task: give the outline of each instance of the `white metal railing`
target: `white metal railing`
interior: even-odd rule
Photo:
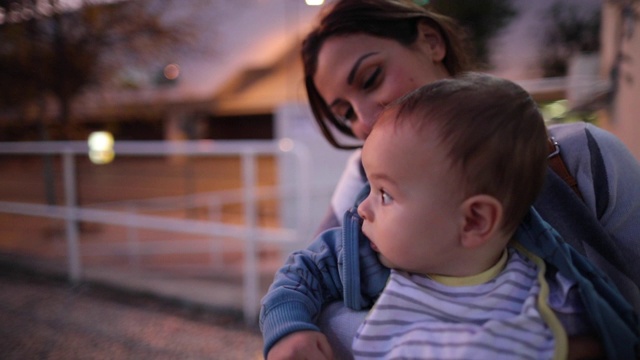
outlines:
[[[244,205],[244,225],[231,225],[209,220],[184,219],[83,206],[78,206],[75,161],[77,155],[87,156],[89,150],[86,142],[0,142],[0,154],[29,155],[48,154],[62,156],[65,205],[60,206],[17,202],[0,201],[0,212],[65,220],[66,227],[67,255],[69,280],[79,282],[82,278],[82,265],[77,222],[81,221],[209,236],[234,238],[243,241],[245,246],[243,288],[243,308],[245,319],[249,324],[257,318],[259,290],[259,273],[257,265],[257,242],[288,243],[295,242],[307,230],[310,205],[309,157],[305,147],[297,142],[293,147],[291,140],[285,139],[286,147],[277,141],[185,141],[177,142],[155,141],[121,141],[115,143],[114,150],[117,156],[131,155],[140,156],[180,155],[195,156],[240,156],[242,165],[242,201]],[[263,155],[288,156],[288,153],[296,158],[297,170],[292,176],[297,176],[295,194],[298,219],[296,228],[262,228],[258,226],[257,215],[256,156]]]

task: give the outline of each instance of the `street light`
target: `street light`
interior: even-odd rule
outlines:
[[[305,0],[306,4],[310,6],[319,6],[323,4],[324,2],[324,0]]]

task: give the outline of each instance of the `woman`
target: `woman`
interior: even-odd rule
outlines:
[[[469,63],[457,29],[448,19],[429,12],[410,1],[394,0],[341,0],[325,13],[320,23],[304,40],[302,51],[307,92],[314,115],[328,141],[338,148],[355,148],[341,143],[344,136],[362,140],[366,138],[381,109],[395,99],[422,85],[469,69]],[[548,130],[558,145],[552,146],[554,155],[558,149],[571,178],[577,179],[578,195],[555,171],[548,171],[545,186],[535,205],[545,220],[555,227],[564,239],[606,272],[636,309],[640,309],[640,263],[637,259],[640,249],[637,238],[640,231],[640,166],[626,148],[612,135],[591,125],[580,123],[553,127]],[[361,170],[359,155],[357,150],[349,162],[333,195],[331,211],[321,230],[338,224],[344,211],[350,208],[366,181]],[[347,310],[340,304],[334,304],[326,310],[321,321],[336,353],[348,351],[353,335],[365,314]]]

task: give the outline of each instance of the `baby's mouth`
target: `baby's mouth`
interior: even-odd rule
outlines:
[[[365,230],[363,225],[362,232],[365,236],[369,240],[370,246],[374,251],[378,253],[380,252],[378,248],[375,244],[371,239]]]
[[[370,242],[371,249],[372,248],[375,252],[379,252],[379,250],[375,244],[375,242],[374,244],[371,240]]]

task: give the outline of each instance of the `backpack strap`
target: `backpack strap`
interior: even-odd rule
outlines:
[[[554,137],[549,137],[548,140],[549,154],[548,156],[549,166],[563,181],[567,183],[580,199],[583,200],[583,198],[580,191],[576,180],[571,174],[568,170],[565,164],[560,155],[560,147]]]

